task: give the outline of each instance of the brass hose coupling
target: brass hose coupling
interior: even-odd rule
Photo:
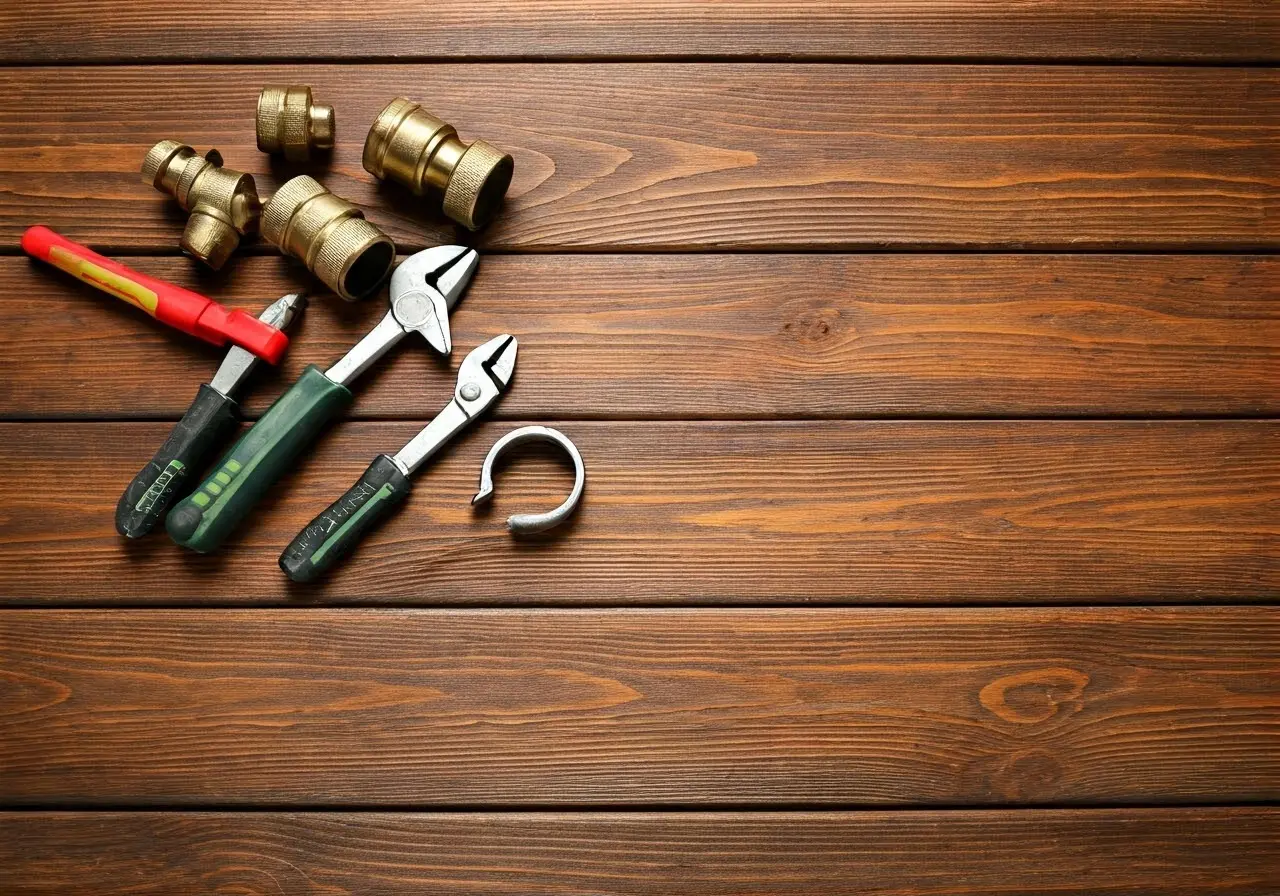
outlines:
[[[264,153],[275,154],[282,153],[287,161],[307,161],[312,150],[332,150],[335,138],[335,120],[334,109],[331,105],[313,104],[310,86],[265,86],[258,97],[256,117],[256,136],[258,149]]]
[[[466,144],[459,139],[454,128],[405,98],[396,98],[379,113],[368,134],[363,151],[363,167],[377,178],[390,178],[407,186],[418,196],[443,194],[442,207],[448,217],[474,231],[489,222],[500,206],[513,174],[513,159],[482,139]]]
[[[142,180],[176,199],[181,208],[191,214],[180,241],[183,249],[215,270],[221,268],[238,245],[242,235],[258,231],[261,207],[254,180],[251,175],[223,167],[222,156],[213,148],[201,158],[191,147],[172,140],[157,142],[146,154],[141,169]]]
[[[285,253],[302,261],[310,271],[346,301],[355,301],[374,292],[388,275],[395,258],[395,245],[378,227],[364,219],[363,213],[353,204],[333,194],[311,177],[303,175],[288,180],[267,202],[262,215],[262,231],[264,238]]]

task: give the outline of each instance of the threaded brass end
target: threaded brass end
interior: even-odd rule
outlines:
[[[387,276],[394,260],[395,248],[391,240],[376,226],[364,219],[363,213],[353,204],[331,193],[311,177],[304,175],[288,180],[266,204],[262,218],[262,236],[285,253],[299,259],[323,282],[346,301],[354,301],[373,293]]]
[[[158,142],[149,150],[144,158],[141,169],[142,182],[170,195],[175,195],[177,178],[187,161],[195,156],[195,151],[190,147],[173,140],[163,140]]]
[[[222,167],[223,161],[217,150],[211,150],[202,158],[189,146],[170,140],[157,142],[147,153],[141,167],[142,180],[175,199],[191,217],[180,241],[183,249],[212,268],[219,270],[239,244],[241,235],[258,230],[261,208],[253,176]]]
[[[312,105],[308,111],[310,132],[313,144],[317,149],[330,150],[334,147],[336,130],[334,107],[330,105],[319,104]]]
[[[512,157],[482,140],[466,143],[459,139],[453,127],[423,110],[421,106],[405,98],[396,98],[379,113],[367,136],[362,159],[364,168],[376,177],[392,179],[408,187],[418,196],[440,197],[443,213],[473,231],[489,222],[499,208],[511,181],[514,165]]]
[[[311,88],[307,86],[267,86],[262,89],[258,99],[256,117],[256,137],[259,150],[266,153],[282,153],[288,161],[306,161],[313,150],[329,150],[333,148],[335,136],[335,116],[333,106],[313,103]]]
[[[513,173],[513,158],[482,140],[476,140],[466,149],[454,168],[443,198],[443,210],[447,216],[474,230],[491,220],[501,205]]]

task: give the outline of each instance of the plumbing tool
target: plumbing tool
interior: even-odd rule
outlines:
[[[557,508],[545,513],[535,514],[516,514],[508,517],[507,526],[513,535],[525,535],[543,532],[561,524],[574,512],[582,497],[585,485],[585,466],[580,453],[572,441],[557,429],[533,425],[516,429],[499,439],[492,447],[483,461],[479,489],[471,502],[474,507],[492,499],[494,487],[492,474],[495,462],[510,449],[531,442],[547,442],[560,446],[570,457],[575,467],[575,483],[569,495]]]
[[[114,518],[117,532],[131,538],[138,538],[150,532],[160,520],[173,500],[186,495],[193,478],[204,471],[217,448],[237,424],[237,403],[231,396],[245,381],[259,359],[238,346],[232,346],[210,383],[201,385],[194,400],[155,455],[134,478],[119,500]],[[286,328],[307,302],[303,294],[288,294],[269,305],[257,319],[281,329]]]
[[[381,322],[326,372],[310,364],[297,381],[226,454],[201,486],[170,510],[165,527],[176,542],[199,552],[215,551],[276,479],[285,473],[326,424],[354,399],[347,386],[411,331],[421,334],[435,351],[447,357],[452,348],[447,314],[465,289],[479,261],[476,251],[452,245],[429,249],[412,256],[397,267],[391,278],[390,309]]]
[[[132,304],[164,323],[218,346],[231,342],[273,364],[278,363],[288,346],[288,337],[280,330],[243,311],[230,309],[202,295],[142,274],[96,253],[84,246],[67,239],[44,226],[34,226],[25,231],[21,240],[22,249],[33,257],[48,262],[100,290]]]
[[[501,334],[470,352],[461,364],[453,398],[433,420],[393,456],[378,455],[355,485],[300,531],[279,559],[281,568],[295,582],[312,582],[353,549],[357,541],[406,497],[411,488],[409,477],[458,433],[492,405],[507,390],[514,372],[518,345],[515,337]]]

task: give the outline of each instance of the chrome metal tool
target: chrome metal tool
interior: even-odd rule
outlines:
[[[381,322],[340,360],[324,372],[312,364],[220,461],[212,475],[194,492],[171,510],[165,527],[176,542],[199,552],[215,551],[272,484],[288,470],[329,421],[354,399],[347,386],[409,333],[418,333],[438,352],[447,356],[451,350],[448,313],[465,289],[479,263],[476,251],[460,246],[441,246],[415,254],[397,268],[391,279],[391,308]]]
[[[514,336],[501,335],[473,350],[462,362],[453,398],[434,419],[393,456],[378,455],[357,483],[302,530],[279,558],[282,570],[295,582],[309,582],[319,577],[353,549],[357,542],[410,493],[410,477],[449,441],[497,401],[508,388],[514,372],[518,345]]]

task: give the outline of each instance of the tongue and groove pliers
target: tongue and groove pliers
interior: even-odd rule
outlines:
[[[456,435],[494,404],[509,386],[514,373],[518,346],[514,336],[504,334],[492,339],[470,352],[461,364],[453,398],[431,422],[393,456],[379,455],[350,489],[311,522],[297,535],[279,559],[280,566],[293,581],[312,582],[353,549],[357,541],[406,497],[411,488],[410,477]]]
[[[223,458],[202,485],[170,511],[165,527],[175,542],[202,553],[216,550],[274,482],[282,476],[331,419],[354,400],[349,385],[409,333],[419,333],[437,353],[447,356],[452,350],[448,312],[462,294],[478,266],[478,253],[465,247],[452,245],[432,248],[411,256],[393,271],[390,288],[390,309],[384,318],[340,360],[324,372],[312,364]]]

